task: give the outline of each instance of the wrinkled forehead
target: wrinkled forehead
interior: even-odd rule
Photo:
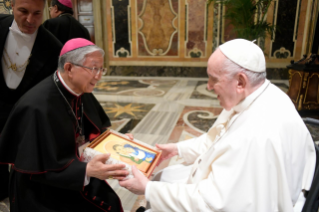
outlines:
[[[13,6],[18,7],[22,7],[27,9],[40,10],[42,11],[44,9],[45,3],[47,1],[43,0],[13,0],[12,3]]]
[[[224,71],[223,67],[224,61],[226,58],[218,48],[210,57],[208,61],[207,68],[207,74],[213,76],[217,77],[219,75],[223,74]]]
[[[104,60],[103,55],[98,51],[94,51],[96,52],[89,53],[85,55],[84,59],[84,63],[96,64],[100,64],[101,62],[103,65]]]

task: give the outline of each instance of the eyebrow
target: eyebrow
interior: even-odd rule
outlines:
[[[30,12],[26,7],[25,9],[22,5],[21,7],[16,8],[19,10],[22,10]],[[36,10],[38,11],[34,11],[31,13],[37,13],[43,11],[41,10]]]
[[[214,76],[213,76],[210,74],[207,75],[214,79],[218,80],[218,78]]]

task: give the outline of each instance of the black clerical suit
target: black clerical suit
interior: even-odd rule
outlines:
[[[319,148],[315,143],[316,157],[316,166],[314,175],[313,179],[312,184],[309,191],[304,193],[306,193],[306,200],[302,210],[302,212],[318,212],[319,204]]]
[[[3,59],[0,59],[0,138],[1,136],[1,132],[10,113],[14,105],[22,95],[35,85],[53,73],[57,69],[57,65],[59,54],[62,48],[62,44],[49,32],[41,25],[38,29],[38,33],[33,46],[31,53],[30,61],[26,68],[23,78],[17,89],[9,89],[6,84],[4,77],[1,63]],[[9,28],[12,24],[14,17],[13,15],[6,15],[0,14],[0,58],[2,58],[5,43],[9,32]],[[0,164],[0,200],[7,196],[8,184],[8,167]]]
[[[90,36],[90,35],[87,29],[70,14],[68,13],[64,13],[59,16],[58,17],[46,20],[43,24],[44,27],[48,30],[54,35],[64,44],[69,40],[75,38],[83,38],[91,41]]]
[[[79,134],[78,126],[84,129],[85,139],[90,140],[95,138],[110,125],[110,121],[103,109],[92,94],[84,94],[79,97],[74,96],[63,86],[56,73],[44,80],[29,91],[18,101],[11,114],[0,139],[0,162],[10,163],[14,165],[10,174],[10,202],[11,212],[30,211],[34,212],[53,211],[61,212],[82,211],[122,211],[120,199],[108,184],[104,181],[91,177],[88,185],[84,187],[84,181],[87,163],[81,162],[78,153],[76,139]],[[75,115],[79,121],[75,120]],[[84,109],[82,114],[82,105]]]

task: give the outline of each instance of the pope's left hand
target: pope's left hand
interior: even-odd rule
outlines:
[[[129,133],[124,134],[129,137],[128,138],[131,140],[134,140],[134,138],[133,134]]]
[[[146,186],[149,180],[149,179],[142,174],[135,166],[132,166],[132,172],[134,176],[135,177],[127,180],[123,180],[119,181],[120,186],[121,186],[127,189],[133,193],[139,195],[143,195],[145,194]]]

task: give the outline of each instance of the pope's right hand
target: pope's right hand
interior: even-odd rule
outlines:
[[[129,174],[128,171],[124,170],[125,166],[124,164],[105,164],[106,160],[110,157],[110,154],[102,154],[94,157],[91,161],[87,163],[86,172],[87,176],[90,177],[94,177],[103,180],[110,178],[121,180],[122,180]]]
[[[171,158],[176,155],[178,155],[178,150],[177,145],[173,143],[168,143],[170,144],[156,144],[156,147],[157,149],[162,151],[162,153],[157,165],[158,165],[163,161]]]

